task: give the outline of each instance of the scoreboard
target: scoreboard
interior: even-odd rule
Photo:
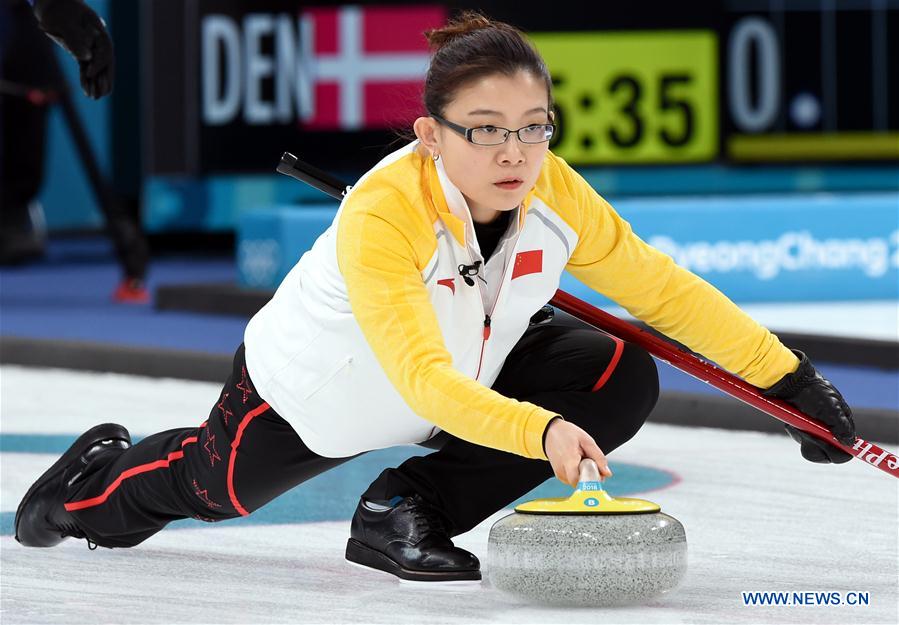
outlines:
[[[899,162],[899,0],[729,0],[674,3],[669,0],[631,0],[624,2],[513,3],[485,0],[477,5],[485,14],[523,29],[546,58],[553,80],[559,130],[552,142],[552,149],[576,166],[862,162]],[[345,172],[362,171],[399,145],[398,134],[423,112],[420,94],[429,55],[421,30],[438,26],[471,3],[297,2],[293,0],[159,0],[141,4],[144,172],[150,175],[271,172],[273,156],[290,147],[312,154],[320,167]]]
[[[722,74],[727,79],[720,94],[724,115],[724,156],[733,161],[899,159],[899,2],[797,1],[766,3],[745,0],[733,3],[734,10],[727,13],[722,42]],[[760,6],[779,6],[779,11],[759,11]]]
[[[899,2],[732,2],[716,28],[530,33],[553,75],[560,131],[552,147],[562,156],[576,164],[684,163],[713,161],[750,162],[899,159]]]

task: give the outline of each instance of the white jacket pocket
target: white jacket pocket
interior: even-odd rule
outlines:
[[[339,374],[353,362],[353,357],[348,355],[341,359],[330,368],[318,381],[314,383],[308,388],[303,396],[303,400],[308,400],[324,388]],[[350,388],[345,391],[349,392]]]

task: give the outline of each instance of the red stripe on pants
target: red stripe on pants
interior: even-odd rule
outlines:
[[[238,513],[242,516],[248,516],[249,512],[242,506],[237,498],[234,488],[233,481],[233,477],[237,450],[243,435],[244,431],[251,421],[255,417],[269,409],[268,403],[263,404],[246,414],[242,420],[238,427],[237,434],[231,445],[232,449],[229,460],[227,476],[227,486],[230,499],[233,506]]]
[[[624,349],[624,341],[614,336],[609,335],[615,343],[615,350],[611,359],[606,369],[593,387],[592,392],[597,391],[604,386],[613,373],[619,362]]]
[[[179,450],[168,454],[166,458],[134,467],[123,472],[109,485],[101,495],[88,499],[64,504],[65,510],[70,512],[87,508],[99,505],[105,502],[108,498],[125,480],[137,475],[161,468],[168,468],[171,462],[181,459],[184,455],[184,452]],[[181,444],[181,448],[190,443],[196,443],[198,436],[192,436],[183,440]],[[200,429],[206,426],[205,422],[197,429]]]

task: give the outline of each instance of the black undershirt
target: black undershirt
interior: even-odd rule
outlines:
[[[508,227],[513,210],[502,211],[499,216],[492,222],[485,224],[478,223],[473,221],[474,231],[485,263],[494,252],[499,241],[506,231]]]

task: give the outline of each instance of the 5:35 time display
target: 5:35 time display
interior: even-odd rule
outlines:
[[[572,162],[583,164],[604,163],[665,163],[705,161],[715,158],[718,150],[718,83],[716,34],[709,31],[641,31],[637,32],[606,32],[533,34],[532,38],[546,60],[553,78],[558,132],[551,145],[554,152]]]

